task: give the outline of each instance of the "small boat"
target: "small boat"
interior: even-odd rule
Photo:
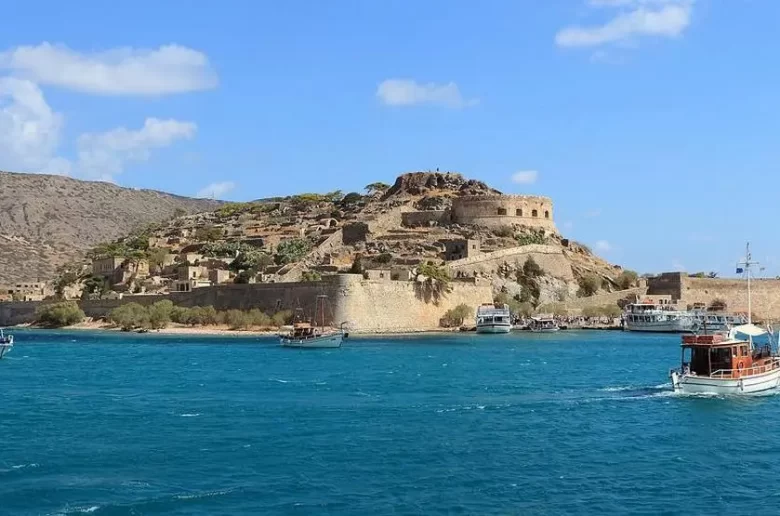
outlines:
[[[14,345],[14,339],[13,335],[8,334],[4,334],[3,330],[0,328],[0,359],[2,359],[4,355],[11,351]]]
[[[682,339],[681,367],[670,371],[670,376],[675,393],[698,393],[728,395],[750,394],[774,389],[780,386],[780,356],[777,351],[772,349],[772,332],[753,324],[751,318],[750,266],[757,263],[752,261],[748,244],[745,261],[738,265],[737,273],[746,272],[747,280],[748,300],[747,323],[730,329],[727,334],[723,332],[698,335],[685,335]],[[768,336],[768,343],[760,346],[754,346],[754,338]]]
[[[327,296],[321,295],[317,297],[315,304],[315,312],[320,314],[319,326],[316,321],[308,322],[303,319],[303,310],[297,308],[292,328],[287,334],[280,335],[280,342],[282,346],[300,348],[337,348],[341,347],[343,339],[348,337],[348,333],[345,329],[345,323],[341,324],[340,328],[336,329],[325,326],[325,320],[324,307]]]
[[[476,332],[479,334],[491,334],[510,333],[512,327],[510,310],[507,304],[500,304],[489,303],[478,306],[476,314]]]
[[[626,331],[678,333],[692,333],[699,327],[693,314],[686,311],[670,310],[668,306],[652,303],[632,303],[627,306],[623,318],[623,326]]]
[[[553,317],[532,317],[529,327],[530,331],[538,333],[552,333],[561,330],[557,323]]]

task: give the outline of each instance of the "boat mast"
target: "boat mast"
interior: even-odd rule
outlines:
[[[758,263],[751,260],[752,256],[751,255],[749,245],[749,241],[746,245],[746,253],[744,262],[739,263],[739,265],[744,265],[744,271],[746,275],[747,279],[748,301],[748,324],[752,324],[752,310],[751,287],[751,271],[750,269],[752,265],[757,265]]]

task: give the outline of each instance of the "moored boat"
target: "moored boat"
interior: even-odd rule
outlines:
[[[0,330],[0,359],[2,359],[4,355],[11,351],[14,345],[14,339],[13,335],[5,334],[1,328]]]
[[[292,329],[286,334],[280,335],[280,342],[282,346],[300,348],[337,348],[341,347],[343,341],[348,335],[345,329],[345,323],[341,324],[340,328],[336,329],[326,326],[325,321],[325,309],[324,307],[327,296],[321,295],[317,297],[315,304],[315,312],[320,314],[319,321],[315,319],[311,322],[303,320],[302,310],[296,310],[296,315],[294,319]]]
[[[536,317],[532,317],[529,327],[530,331],[537,333],[553,333],[561,330],[557,323],[553,317],[547,317],[540,316]]]
[[[510,310],[507,304],[498,304],[489,303],[478,306],[476,314],[476,332],[482,334],[496,334],[509,333],[512,327]]]
[[[624,327],[625,331],[648,332],[683,333],[694,332],[699,326],[690,312],[667,309],[666,305],[662,305],[651,303],[632,303],[627,306],[623,318]]]

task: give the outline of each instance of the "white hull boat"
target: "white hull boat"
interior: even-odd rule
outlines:
[[[745,376],[731,377],[742,373],[731,373],[726,377],[720,378],[681,373],[677,371],[672,371],[671,376],[672,384],[675,391],[684,394],[736,395],[759,393],[777,388],[780,384],[780,363],[776,360],[774,364],[761,368],[765,372],[754,374],[749,370],[745,372]]]
[[[530,331],[534,333],[554,333],[559,331],[560,329],[557,323],[553,317],[549,316],[541,316],[539,317],[533,317],[529,326]]]
[[[480,334],[499,334],[510,333],[511,329],[511,323],[494,323],[492,324],[485,324],[477,325],[476,331]]]
[[[511,313],[508,305],[488,304],[483,304],[477,308],[476,317],[476,332],[479,334],[503,334],[510,333],[512,328],[511,321]]]
[[[8,353],[13,349],[14,343],[14,339],[13,335],[5,335],[1,329],[0,332],[0,360]]]
[[[281,345],[285,347],[300,348],[338,348],[342,346],[343,336],[342,332],[334,332],[332,333],[326,333],[304,338],[298,338],[287,336],[281,336]]]

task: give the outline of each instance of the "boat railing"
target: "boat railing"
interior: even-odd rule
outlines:
[[[759,365],[755,365],[747,368],[729,369],[720,369],[713,372],[710,377],[718,378],[722,379],[727,378],[739,378],[745,376],[750,376],[764,373],[776,370],[780,365],[780,358],[776,358]]]

